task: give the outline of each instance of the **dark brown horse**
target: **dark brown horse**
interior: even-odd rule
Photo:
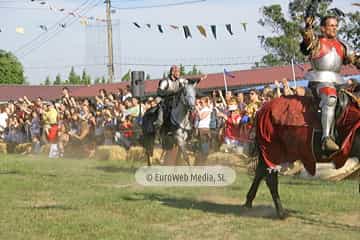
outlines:
[[[313,106],[317,106],[312,98],[304,97],[283,97],[274,99],[262,108],[257,115],[257,129],[256,141],[259,152],[259,162],[256,169],[254,179],[247,196],[245,207],[250,208],[255,197],[260,183],[264,177],[272,196],[276,209],[278,217],[282,219],[285,218],[285,212],[281,203],[278,191],[278,171],[282,163],[295,161],[300,159],[304,165],[305,168],[310,174],[315,175],[316,162],[333,162],[336,168],[342,167],[348,158],[353,157],[360,159],[360,109],[358,105],[352,101],[344,92],[339,97],[342,101],[338,105],[338,113],[335,130],[336,128],[337,141],[341,149],[337,152],[332,154],[324,153],[320,150],[320,145],[321,131],[316,129],[321,129],[318,112]]]

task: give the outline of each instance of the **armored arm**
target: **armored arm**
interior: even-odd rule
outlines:
[[[308,7],[307,8],[305,14],[305,27],[301,32],[303,39],[302,43],[300,45],[301,52],[305,55],[308,55],[313,51],[319,46],[319,41],[314,31],[313,24],[314,26],[315,16],[317,15],[317,11],[319,3],[319,0],[312,0]]]
[[[157,89],[158,96],[163,97],[164,97],[168,96],[169,92],[168,90],[169,86],[168,85],[168,81],[166,80],[162,80],[159,82],[158,91]]]
[[[319,47],[319,39],[317,35],[315,34],[313,26],[314,21],[314,17],[310,16],[305,19],[305,27],[301,32],[303,39],[303,40],[300,45],[301,52],[305,55],[309,55],[315,50]]]

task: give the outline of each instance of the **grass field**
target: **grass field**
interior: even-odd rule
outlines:
[[[0,155],[0,239],[35,239],[77,239],[196,239],[351,239],[360,239],[360,204],[359,183],[355,181],[332,182],[303,180],[289,177],[280,177],[280,192],[283,204],[290,216],[285,220],[277,220],[270,194],[264,182],[260,187],[253,209],[248,210],[241,207],[252,178],[242,171],[238,171],[236,181],[232,186],[217,188],[205,187],[179,188],[143,187],[135,183],[134,173],[140,165],[121,162],[66,159],[49,159],[42,157],[28,157],[9,155]]]

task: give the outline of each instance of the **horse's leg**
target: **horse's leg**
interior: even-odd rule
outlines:
[[[176,142],[179,147],[179,151],[177,159],[180,159],[180,155],[181,155],[183,159],[187,164],[189,167],[190,165],[189,158],[187,153],[186,142],[188,138],[187,132],[186,131],[182,129],[178,129],[176,132]]]
[[[255,171],[255,176],[252,184],[247,195],[246,202],[244,205],[244,207],[250,208],[252,207],[252,203],[256,195],[259,185],[266,174],[266,166],[261,156],[259,156],[259,161]]]
[[[278,172],[276,171],[272,171],[269,173],[267,173],[266,179],[266,183],[268,187],[270,190],[274,203],[276,208],[277,214],[280,219],[284,219],[285,217],[285,213],[283,208],[281,202],[278,191]]]

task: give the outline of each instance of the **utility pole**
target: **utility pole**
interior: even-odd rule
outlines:
[[[108,74],[109,82],[112,83],[114,79],[114,70],[113,53],[113,49],[112,32],[112,28],[111,13],[110,9],[111,5],[111,1],[110,0],[106,0],[106,12],[107,32],[108,50],[108,66],[107,64],[108,70]]]

